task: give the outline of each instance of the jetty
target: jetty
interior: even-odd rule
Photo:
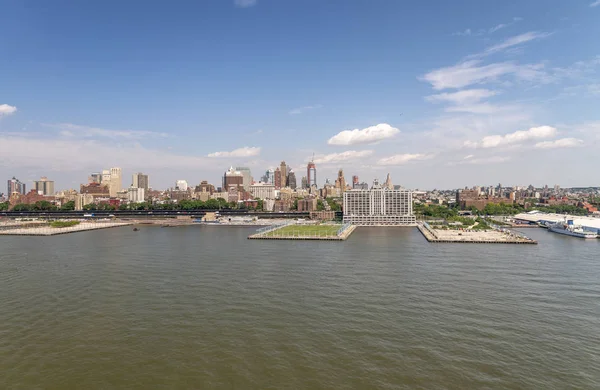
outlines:
[[[134,223],[128,222],[122,222],[102,221],[92,222],[86,221],[71,226],[59,227],[54,227],[47,223],[34,223],[29,222],[21,224],[13,224],[9,226],[4,225],[2,229],[0,229],[0,235],[21,236],[50,236],[94,230],[95,230],[132,225]]]
[[[429,243],[461,243],[484,244],[537,244],[538,242],[523,235],[516,232],[505,229],[477,230],[467,230],[463,229],[455,230],[446,230],[434,229],[426,222],[418,222],[417,227]]]
[[[258,229],[256,233],[249,236],[248,239],[288,240],[312,240],[335,241],[343,241],[347,240],[357,227],[348,223],[343,225],[335,224],[299,224],[294,221],[266,227]]]

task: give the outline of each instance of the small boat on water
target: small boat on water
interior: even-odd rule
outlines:
[[[133,231],[139,231],[139,230],[136,226],[134,229],[133,227]]]
[[[548,230],[555,233],[567,235],[580,238],[589,239],[593,239],[598,238],[598,234],[589,231],[585,231],[582,226],[577,226],[573,224],[573,220],[565,220],[566,221],[553,224],[548,226]]]

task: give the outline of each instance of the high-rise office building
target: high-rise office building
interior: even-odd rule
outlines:
[[[114,167],[109,170],[110,179],[109,190],[111,198],[117,197],[118,192],[122,191],[122,185],[121,168]],[[103,174],[103,183],[104,181],[104,172]]]
[[[101,174],[101,179],[100,183],[107,185],[111,184],[110,183],[110,170],[103,170]]]
[[[12,194],[16,192],[20,194],[26,194],[26,185],[14,177],[12,179],[8,180],[7,187],[7,195],[9,198]]]
[[[287,172],[288,174],[287,164],[284,162],[286,161],[282,161],[280,165],[281,179],[281,188],[283,188],[287,186]]]
[[[242,174],[243,178],[243,186],[245,191],[249,191],[251,185],[253,181],[250,168],[246,167],[236,167],[236,171],[240,172]]]
[[[309,187],[308,184],[308,180],[306,176],[303,176],[301,180],[301,188],[304,188],[305,189]]]
[[[228,192],[232,186],[238,189],[243,188],[243,174],[232,167],[225,173],[223,179],[223,191]]]
[[[149,189],[149,182],[148,175],[144,175],[143,173],[136,173],[132,175],[132,187],[137,188],[142,188],[147,192]]]
[[[337,188],[341,191],[339,192],[344,192],[346,189],[346,183],[345,178],[343,173],[343,169],[340,169],[338,172],[338,176],[335,182],[335,188]]]
[[[295,190],[297,187],[296,176],[293,170],[290,169],[288,174],[287,181],[287,186],[292,189]]]
[[[394,187],[392,183],[390,174],[388,172],[386,179],[385,184],[384,182],[384,187],[391,190],[395,188]]]
[[[279,167],[277,167],[274,173],[274,184],[276,189],[278,189],[282,188],[282,176],[281,171]]]
[[[47,196],[54,195],[54,181],[48,180],[47,177],[41,177],[41,180],[32,182],[34,183],[34,187],[38,194]]]
[[[307,170],[307,179],[308,187],[317,186],[317,176],[316,167],[315,163],[312,161],[308,163]]]

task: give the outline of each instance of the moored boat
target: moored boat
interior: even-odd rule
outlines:
[[[567,235],[575,237],[587,239],[591,239],[598,238],[598,234],[589,231],[585,231],[582,226],[577,226],[573,224],[573,220],[565,220],[565,222],[561,222],[554,224],[548,226],[548,230],[555,233]]]

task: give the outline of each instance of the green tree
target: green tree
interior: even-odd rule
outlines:
[[[75,208],[75,202],[73,201],[68,201],[61,206],[60,210],[63,211],[73,211]]]
[[[26,204],[18,204],[14,206],[12,211],[22,212],[23,211],[32,211],[33,208],[32,205]]]
[[[44,200],[45,201],[40,201],[36,202],[33,206],[33,210],[40,211],[48,211],[56,209],[56,206],[49,202]]]
[[[217,199],[210,199],[205,202],[204,201],[204,205],[205,209],[212,210],[220,209],[221,207],[221,202]]]
[[[317,211],[323,211],[325,208],[324,202],[320,199],[318,199],[317,202]]]
[[[0,205],[0,211],[7,211],[9,208],[9,202],[1,202]]]
[[[342,209],[342,205],[337,202],[332,198],[327,198],[326,200],[329,205],[331,210],[334,211],[341,211]]]

